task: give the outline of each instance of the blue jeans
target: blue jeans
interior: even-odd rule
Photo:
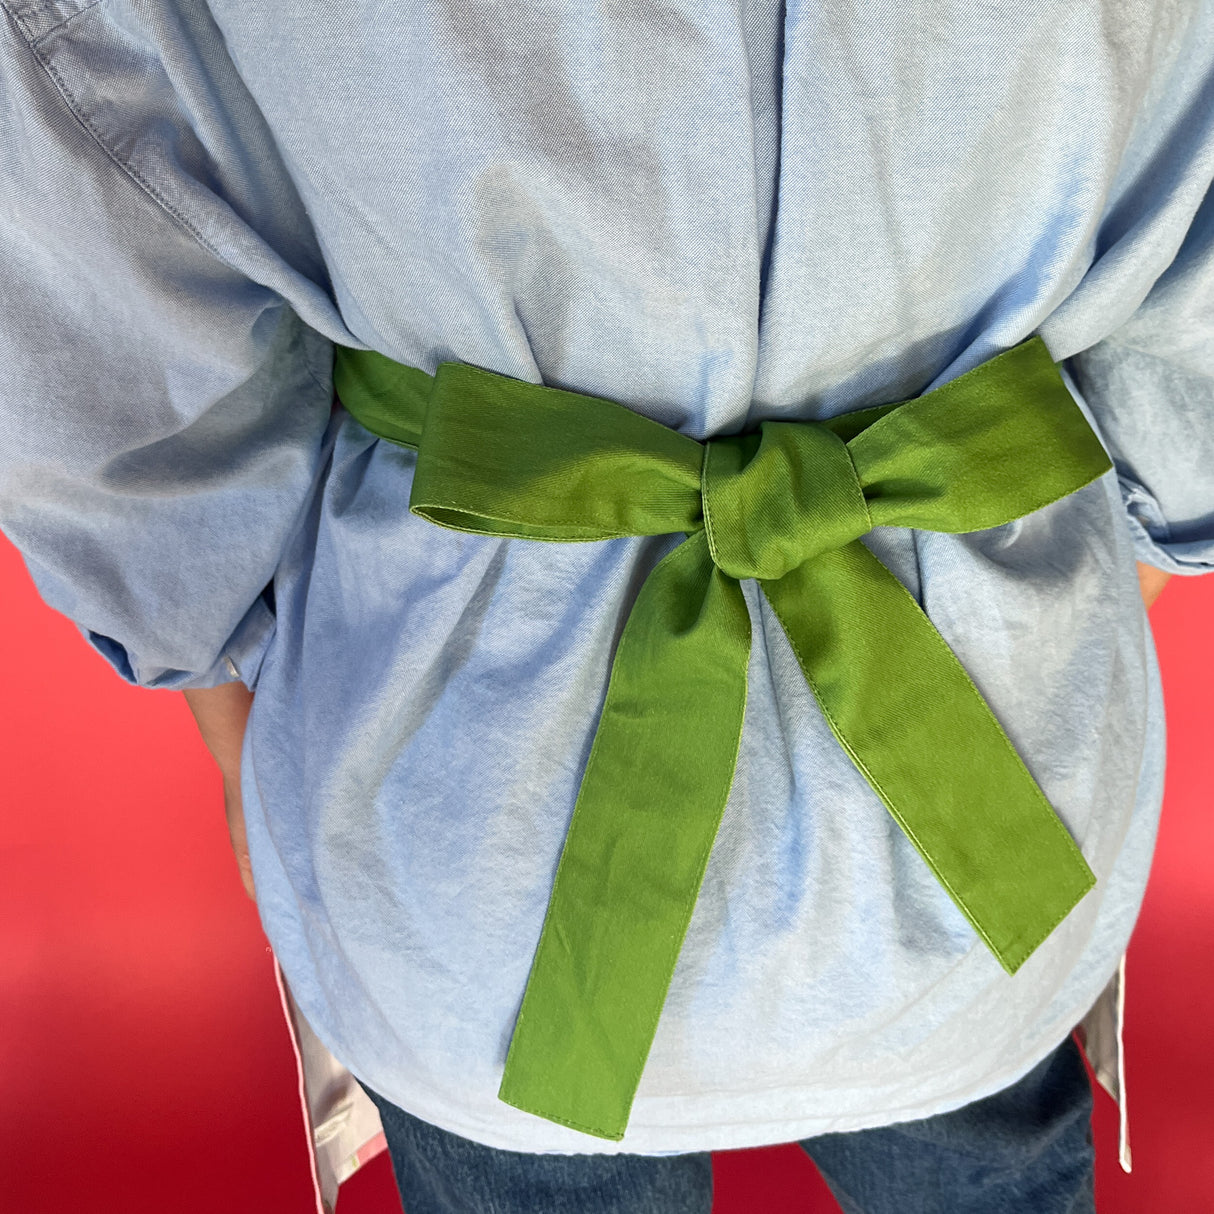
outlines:
[[[817,1166],[845,1214],[1092,1214],[1094,1210],[1094,1149],[1091,1130],[1092,1092],[1078,1045],[1070,1037],[1012,1086],[948,1113],[873,1129],[821,1135],[799,1142]],[[706,1152],[669,1156],[528,1154],[485,1147],[420,1121],[366,1089],[380,1111],[405,1214],[710,1214],[712,1203],[711,1155]]]

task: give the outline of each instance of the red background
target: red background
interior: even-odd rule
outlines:
[[[291,1050],[256,909],[243,895],[224,826],[220,781],[181,694],[129,687],[89,648],[71,623],[41,603],[15,550],[0,536],[0,669],[0,762],[4,770],[0,859],[0,1210],[32,1214],[202,1214],[310,1214],[314,1209]],[[1173,579],[1151,613],[1163,670],[1170,735],[1168,779],[1158,849],[1127,963],[1127,1083],[1134,1171],[1127,1177],[1117,1165],[1117,1108],[1102,1088],[1096,1089],[1097,1199],[1101,1214],[1214,1209],[1214,1054],[1202,1040],[1214,1007],[1214,827],[1205,765],[1214,715],[1214,577]],[[810,1161],[794,1146],[717,1154],[715,1214],[836,1214],[837,1208]],[[400,1207],[383,1154],[343,1186],[338,1214],[391,1214]]]

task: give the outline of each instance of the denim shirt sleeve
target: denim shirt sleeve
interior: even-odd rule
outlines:
[[[1174,259],[1129,318],[1101,341],[1066,360],[1066,366],[1097,419],[1105,445],[1113,458],[1138,560],[1171,573],[1197,575],[1214,571],[1214,189],[1208,187]],[[1204,150],[1207,184],[1214,155],[1213,130]],[[1214,90],[1213,78],[1205,92]]]
[[[323,264],[306,214],[239,80],[191,60],[200,45],[221,49],[223,40],[160,31],[181,57],[169,60],[115,8],[82,0],[48,6],[23,0],[3,0],[0,21],[0,320],[0,527],[19,550],[44,602],[68,617],[124,680],[148,688],[205,687],[240,679],[252,689],[275,626],[272,580],[286,544],[322,469],[331,414],[331,342],[300,316],[300,301],[319,317],[331,310]],[[187,110],[173,84],[187,75],[193,81]],[[204,6],[180,20],[205,21]]]

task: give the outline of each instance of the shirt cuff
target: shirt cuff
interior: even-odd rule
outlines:
[[[1156,499],[1146,488],[1120,475],[1119,484],[1137,560],[1171,574],[1191,576],[1214,572],[1214,540],[1181,541],[1173,539],[1170,528]]]
[[[106,636],[77,624],[78,629],[88,642],[127,683],[145,688],[178,690],[207,688],[241,680],[250,691],[255,691],[262,662],[271,642],[276,625],[276,615],[271,606],[272,586],[268,586],[254,602],[211,667],[202,673],[144,665],[120,643]]]

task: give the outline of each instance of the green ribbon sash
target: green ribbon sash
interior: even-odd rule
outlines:
[[[754,431],[700,442],[612,401],[513,379],[462,363],[443,362],[433,377],[375,353],[337,347],[334,374],[340,402],[371,432],[418,451],[409,510],[437,524],[471,533],[548,541],[588,541],[683,532],[686,538],[653,568],[636,596],[614,655],[606,694],[505,1065],[500,1100],[602,1139],[621,1139],[733,779],[743,721],[751,623],[738,579],[754,578],[779,619],[834,736],[990,951],[1012,975],[1096,882],[1093,873],[962,666],[909,592],[859,539],[876,525],[964,533],[1002,525],[1068,495],[1108,471],[1110,460],[1065,386],[1043,340],[1034,336],[930,393],[819,422],[767,420]]]

